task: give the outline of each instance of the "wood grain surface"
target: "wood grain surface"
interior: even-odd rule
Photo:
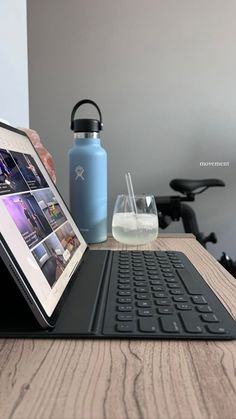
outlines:
[[[138,341],[81,340],[16,340],[0,340],[0,418],[39,419],[73,419],[124,419],[128,418],[153,419],[202,419],[206,418],[219,419],[236,419],[236,341],[221,342],[167,341],[142,340]],[[187,255],[213,289],[230,312],[236,319],[236,281],[196,241],[193,236],[180,236],[172,237],[161,236],[145,249],[181,250]],[[118,244],[109,238],[108,242],[95,247],[104,248],[119,248]],[[145,248],[138,245],[139,250]]]

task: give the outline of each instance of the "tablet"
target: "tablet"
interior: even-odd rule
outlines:
[[[23,293],[25,293],[38,320],[43,327],[53,326],[53,320],[56,310],[74,273],[78,266],[86,249],[87,245],[74,222],[68,209],[41,161],[35,149],[25,133],[0,122],[0,251],[0,255],[7,265]]]

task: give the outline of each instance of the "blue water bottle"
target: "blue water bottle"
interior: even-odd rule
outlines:
[[[98,243],[107,240],[107,152],[101,147],[100,132],[103,128],[102,116],[99,108],[95,102],[89,99],[85,99],[78,102],[74,107],[71,114],[71,128],[74,132],[74,144],[69,153],[70,179],[70,208],[74,219],[84,238],[87,243]],[[76,111],[82,104],[90,104],[96,107],[99,114],[99,120],[93,119],[74,119]]]

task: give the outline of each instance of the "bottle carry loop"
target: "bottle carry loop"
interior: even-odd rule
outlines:
[[[98,123],[99,130],[100,132],[103,128],[102,115],[100,109],[97,104],[93,101],[89,99],[84,99],[80,101],[74,106],[74,107],[71,114],[71,130],[75,131],[74,130],[75,127],[74,122],[75,122],[74,120],[75,114],[79,107],[83,105],[84,104],[90,104],[94,106],[97,110],[99,115],[99,121],[97,121]]]

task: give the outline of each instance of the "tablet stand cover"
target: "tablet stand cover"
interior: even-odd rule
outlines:
[[[91,337],[99,337],[100,334],[97,327],[94,326],[94,310],[97,304],[99,292],[101,288],[102,283],[105,279],[104,270],[104,262],[107,256],[107,251],[89,251],[86,259],[86,263],[82,264],[78,277],[73,282],[60,312],[56,325],[53,329],[42,329],[35,318],[29,307],[2,260],[0,262],[2,300],[0,306],[0,337],[3,338],[68,338]]]

